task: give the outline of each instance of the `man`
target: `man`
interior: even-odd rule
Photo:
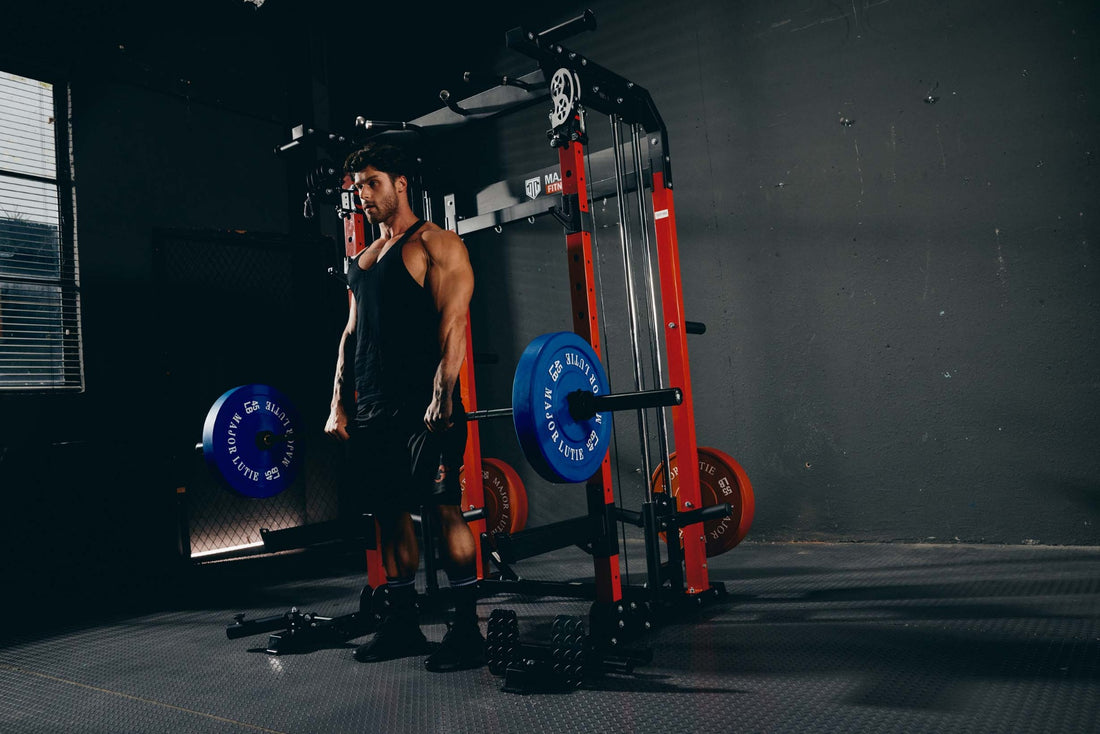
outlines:
[[[476,613],[476,542],[461,514],[459,475],[467,436],[465,414],[458,388],[458,374],[465,355],[467,314],[474,281],[467,250],[457,234],[421,220],[411,210],[408,198],[410,160],[401,148],[374,141],[349,156],[345,164],[368,221],[379,226],[382,235],[347,264],[351,295],[348,321],[341,337],[331,409],[325,433],[347,443],[355,490],[363,489],[361,510],[373,512],[379,524],[388,603],[381,625],[371,640],[355,650],[356,660],[379,661],[426,652],[428,644],[418,625],[414,580],[419,564],[418,545],[410,511],[438,512],[441,544],[454,601],[454,618],[441,644],[425,662],[429,670],[454,670],[482,665],[485,648]],[[354,347],[355,416],[350,420],[344,408],[350,367],[345,350]]]

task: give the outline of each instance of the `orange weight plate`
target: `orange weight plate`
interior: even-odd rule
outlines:
[[[526,525],[528,512],[528,502],[525,487],[517,472],[508,464],[501,460],[489,458],[484,460],[495,472],[499,472],[499,479],[491,476],[494,483],[500,482],[504,484],[512,511],[509,533],[515,533],[524,529]]]
[[[698,446],[701,500],[703,508],[729,502],[733,511],[729,516],[704,522],[706,554],[709,558],[730,551],[747,535],[753,519],[755,506],[753,491],[747,473],[733,458],[717,449]],[[671,489],[673,496],[678,496],[679,486],[679,473],[675,453],[670,456],[671,470]],[[666,491],[662,463],[651,477],[651,487],[654,492]]]
[[[483,458],[482,463],[484,502],[486,513],[486,531],[491,535],[517,532],[525,527],[527,518],[527,499],[524,486],[519,476],[511,466],[499,459]],[[460,480],[463,491],[461,506],[463,510],[473,509],[465,495],[466,480],[464,468]]]

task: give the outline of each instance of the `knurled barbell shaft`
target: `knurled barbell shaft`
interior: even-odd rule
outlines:
[[[466,412],[466,419],[469,421],[474,421],[497,418],[511,417],[513,413],[512,408],[501,408],[497,409],[491,409]]]
[[[665,389],[613,394],[598,396],[585,390],[577,390],[567,396],[571,416],[575,420],[586,420],[592,418],[596,413],[603,412],[632,410],[680,405],[683,399],[683,394],[680,388]],[[472,421],[513,416],[512,408],[501,408],[467,412],[466,419]]]
[[[641,391],[598,396],[585,390],[577,390],[567,396],[571,416],[575,420],[588,420],[600,412],[623,411],[680,405],[682,401],[682,391],[678,387],[658,390]],[[468,421],[473,421],[512,416],[512,408],[501,408],[467,412],[466,417]],[[273,445],[292,438],[293,434],[275,434],[269,431],[261,431],[256,438],[257,449],[270,449]]]

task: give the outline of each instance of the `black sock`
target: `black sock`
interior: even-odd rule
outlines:
[[[454,605],[454,622],[456,626],[477,626],[478,622],[477,611],[477,600],[478,596],[477,577],[473,575],[460,579],[451,579],[450,583]]]
[[[416,622],[417,608],[417,594],[415,584],[415,577],[404,577],[395,579],[387,577],[386,592],[386,617],[408,618],[411,622]]]

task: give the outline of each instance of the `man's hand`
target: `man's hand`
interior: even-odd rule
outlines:
[[[324,429],[326,434],[340,441],[347,441],[350,437],[347,431],[348,421],[346,413],[341,403],[336,403],[332,408]]]
[[[453,406],[450,393],[443,393],[435,396],[428,407],[424,416],[424,422],[429,431],[435,432],[440,431],[445,431],[454,425],[451,416]]]

